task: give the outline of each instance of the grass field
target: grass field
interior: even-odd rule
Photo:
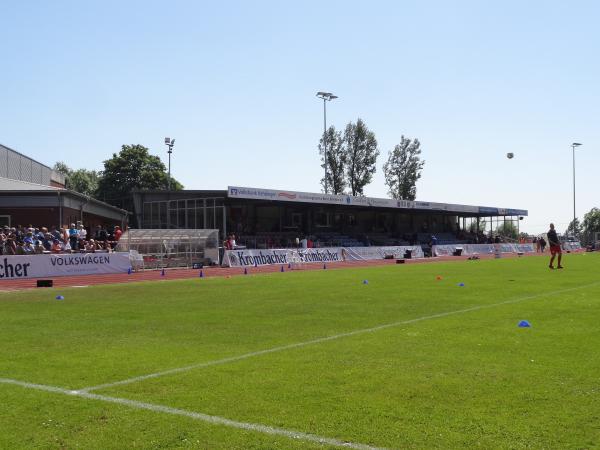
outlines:
[[[538,257],[279,273],[260,275],[5,293],[0,298],[0,448],[168,449],[175,448],[291,449],[348,447],[424,448],[600,448],[600,254],[566,255],[564,271],[549,271],[546,260]],[[532,328],[518,328],[519,320],[529,320]]]

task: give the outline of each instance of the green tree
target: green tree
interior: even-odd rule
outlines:
[[[584,219],[582,224],[584,241],[583,243],[588,244],[593,242],[595,238],[595,233],[600,232],[600,209],[595,207],[588,212],[584,215]]]
[[[350,192],[352,196],[363,195],[364,187],[371,182],[373,175],[376,171],[376,161],[379,154],[377,141],[373,132],[369,130],[363,120],[359,118],[356,123],[350,123],[346,126],[343,139],[344,141],[344,151],[347,160],[346,175],[347,184],[350,188]]]
[[[582,231],[582,226],[578,218],[574,218],[569,224],[565,232],[566,235],[573,236],[580,236]]]
[[[146,147],[139,145],[123,145],[119,154],[114,153],[112,157],[104,162],[104,169],[101,173],[98,189],[98,198],[111,204],[127,209],[132,209],[131,193],[134,190],[160,190],[167,189],[168,176],[165,165],[158,156],[151,155]],[[171,177],[171,190],[179,190],[184,187]]]
[[[95,197],[100,177],[98,172],[93,170],[81,169],[73,170],[65,162],[58,162],[54,165],[53,170],[57,171],[65,176],[66,184],[66,188],[92,197]]]
[[[416,182],[420,179],[422,169],[425,163],[420,157],[421,153],[420,147],[420,143],[418,139],[410,140],[401,135],[401,140],[399,144],[395,146],[393,150],[388,153],[388,158],[383,167],[385,178],[385,182],[389,189],[388,192],[393,199],[415,200],[416,196]]]
[[[517,228],[514,224],[513,222],[509,221],[510,222],[505,222],[499,225],[496,229],[496,231],[499,235],[513,239],[518,239],[518,232]]]
[[[321,167],[325,170],[325,161],[324,142],[326,143],[327,149],[327,184],[325,183],[325,176],[320,180],[325,193],[339,194],[343,194],[346,186],[345,173],[347,162],[347,156],[344,150],[344,143],[341,132],[337,131],[334,126],[331,126],[320,140],[318,147],[322,162]],[[328,187],[325,191],[325,184]]]
[[[479,229],[477,229],[477,223],[474,219],[469,226],[469,232],[473,234],[485,233],[486,229],[486,220],[482,218],[479,222]]]

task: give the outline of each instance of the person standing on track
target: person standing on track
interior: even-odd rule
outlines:
[[[561,265],[562,253],[561,246],[553,223],[550,224],[550,229],[547,234],[549,246],[550,246],[551,257],[549,265],[549,269],[554,269],[554,265],[553,265],[556,255],[558,255],[558,263],[557,268],[562,270],[563,266]]]

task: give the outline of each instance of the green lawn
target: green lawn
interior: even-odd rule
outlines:
[[[0,294],[0,397],[0,448],[164,449],[169,448],[305,449],[330,447],[304,439],[275,435],[162,411],[152,411],[97,398],[26,388],[8,380],[78,390],[168,370],[230,358],[234,360],[94,390],[93,394],[216,416],[238,422],[268,426],[351,443],[390,448],[600,448],[600,254],[565,255],[566,270],[549,271],[545,257],[386,266],[360,269],[304,271],[245,276],[63,289],[50,289]],[[289,348],[282,347],[385,325],[391,326]],[[238,359],[234,357],[270,349],[275,351]],[[532,324],[531,328],[516,327],[523,318]],[[54,300],[61,293],[65,301]]]

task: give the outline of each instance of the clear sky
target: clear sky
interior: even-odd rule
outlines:
[[[323,125],[322,104],[314,95],[322,89],[340,96],[328,105],[328,124],[341,128],[360,116],[376,134],[381,151],[374,180],[365,190],[367,196],[387,197],[381,168],[390,149],[404,136],[421,139],[425,167],[416,198],[423,200],[529,209],[530,214],[521,227],[530,232],[543,232],[552,220],[562,232],[572,217],[572,187],[571,142],[584,143],[577,151],[577,216],[600,204],[600,153],[600,3],[572,1],[411,1],[318,1],[288,2],[114,1],[90,2],[62,1],[3,2],[0,53],[0,142],[50,166],[61,159],[73,168],[102,169],[102,162],[124,144],[144,144],[167,162],[164,136],[176,138],[172,162],[172,175],[190,189],[221,189],[234,185],[319,192],[322,173],[317,148]],[[507,151],[516,154],[513,160],[506,159]]]

